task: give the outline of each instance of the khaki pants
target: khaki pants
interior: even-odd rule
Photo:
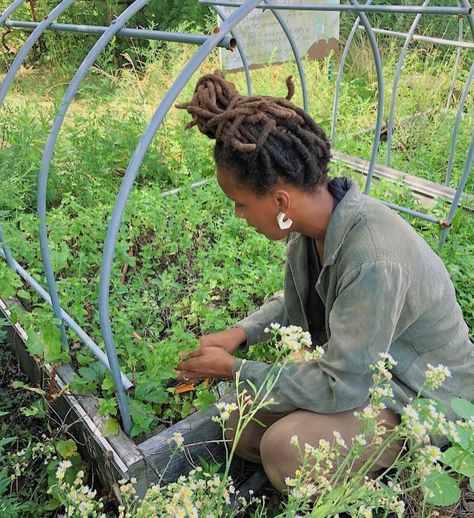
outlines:
[[[286,490],[285,477],[294,477],[295,471],[300,465],[301,460],[298,448],[290,444],[291,437],[296,435],[304,451],[304,443],[317,447],[321,438],[333,443],[333,431],[339,431],[349,448],[353,438],[361,431],[361,421],[354,416],[355,409],[331,414],[319,414],[311,411],[299,410],[290,413],[282,414],[273,413],[267,410],[260,410],[255,416],[265,427],[252,420],[243,431],[236,452],[238,456],[249,461],[262,464],[270,481],[275,488],[282,492]],[[391,443],[377,460],[369,476],[375,476],[377,472],[392,465],[402,447],[402,441]],[[387,429],[390,430],[399,423],[399,416],[392,411],[387,409],[381,412],[381,416]],[[228,423],[227,438],[233,441],[235,428],[238,418],[238,412],[234,412],[231,416]],[[353,470],[357,471],[372,453],[369,447],[354,465]]]

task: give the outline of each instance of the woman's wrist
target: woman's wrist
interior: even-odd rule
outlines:
[[[232,334],[232,341],[233,341],[235,345],[235,349],[236,349],[243,344],[247,342],[247,335],[245,331],[242,328],[238,327],[234,327],[229,329],[229,330]]]

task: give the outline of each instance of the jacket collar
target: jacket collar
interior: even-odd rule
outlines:
[[[324,248],[324,267],[334,263],[348,233],[352,227],[361,210],[365,200],[356,183],[350,179],[346,179],[350,188],[336,207],[330,219],[325,239]]]

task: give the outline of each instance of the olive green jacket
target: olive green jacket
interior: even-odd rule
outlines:
[[[404,405],[417,394],[423,382],[427,364],[448,366],[453,376],[434,394],[423,394],[448,403],[454,396],[474,400],[474,346],[469,340],[467,327],[456,299],[453,285],[441,260],[408,223],[381,202],[361,194],[354,182],[332,214],[325,239],[323,266],[316,288],[325,305],[325,326],[328,339],[324,346],[325,354],[320,361],[294,363],[285,367],[272,393],[277,405],[271,409],[277,412],[304,409],[321,413],[330,413],[352,409],[364,403],[368,398],[373,376],[368,366],[378,361],[380,352],[389,352],[398,363],[392,370],[396,403],[386,405],[400,413]],[[275,295],[257,311],[237,324],[247,333],[248,345],[267,339],[264,329],[271,323],[292,324],[308,329],[305,310],[308,294],[307,241],[304,236],[294,233],[287,240],[287,257],[285,271],[284,291]],[[250,381],[259,387],[272,367],[264,362],[236,360],[234,373],[241,368],[241,379]],[[448,405],[448,417],[455,417]]]

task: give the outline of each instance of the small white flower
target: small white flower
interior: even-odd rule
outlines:
[[[346,442],[345,442],[340,433],[341,432],[335,431],[333,433],[334,439],[335,437],[336,444],[344,448],[347,448]]]
[[[387,364],[389,368],[392,368],[393,366],[397,365],[397,361],[394,360],[392,356],[388,353],[379,353],[379,357]]]
[[[175,442],[177,447],[180,449],[183,447],[184,442],[184,438],[181,433],[177,432],[174,432],[172,438],[174,442]]]
[[[227,421],[230,417],[231,413],[237,410],[239,406],[235,403],[225,403],[221,402],[216,404],[216,406],[218,409],[220,413],[220,417],[222,421]]]
[[[393,391],[390,385],[384,385],[383,386],[379,386],[369,389],[370,394],[371,393],[374,398],[379,399],[383,399],[392,398],[393,396]]]
[[[330,451],[331,449],[331,445],[328,441],[324,439],[320,439],[319,441],[318,448],[322,453],[326,453]]]
[[[373,405],[368,405],[363,409],[362,413],[362,417],[365,419],[374,419],[376,416],[377,418],[377,413]]]
[[[314,456],[316,452],[316,449],[311,445],[307,443],[305,443],[305,454],[307,457]]]
[[[357,516],[359,516],[363,518],[372,518],[373,514],[371,509],[370,509],[365,506],[361,506],[358,510],[357,512]]]
[[[456,427],[456,424],[450,421],[446,423],[446,429],[445,434],[447,435],[451,442],[459,442],[460,440],[460,436]]]
[[[404,516],[405,510],[405,504],[403,500],[396,500],[392,505],[392,509],[395,514],[400,518]]]
[[[432,462],[436,462],[441,459],[441,451],[438,447],[431,445],[427,446],[425,446],[420,452],[426,459]]]
[[[419,422],[416,422],[412,424],[411,431],[411,433],[419,442],[427,437],[427,430],[425,425]]]
[[[319,360],[323,357],[324,353],[324,349],[320,346],[316,346],[313,350],[306,351],[304,355],[304,360],[307,361],[315,361]]]
[[[426,383],[427,387],[431,390],[435,390],[442,386],[445,381],[447,377],[451,377],[451,373],[447,367],[441,364],[435,367],[428,363],[426,374]]]
[[[419,413],[416,411],[412,405],[407,405],[403,410],[403,414],[407,419],[410,422],[418,421],[419,417]]]
[[[357,434],[354,438],[354,442],[358,445],[363,446],[367,445],[367,441],[363,435],[359,434]]]

